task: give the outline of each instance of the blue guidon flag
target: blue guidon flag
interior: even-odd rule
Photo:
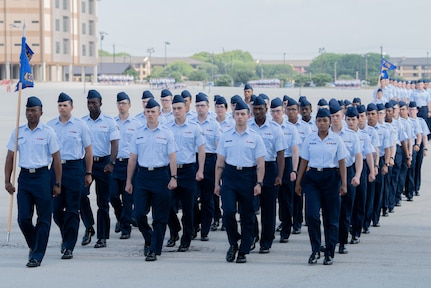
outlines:
[[[380,79],[385,79],[389,78],[387,72],[387,71],[392,70],[394,70],[398,67],[383,58],[382,59],[381,64],[380,75]]]
[[[33,76],[30,65],[29,63],[34,53],[30,47],[26,44],[26,37],[22,37],[21,51],[20,58],[20,79],[18,83],[17,82],[16,90],[14,91],[18,91],[19,87],[19,83],[22,83],[22,89],[24,89],[28,87],[33,87],[34,85]]]

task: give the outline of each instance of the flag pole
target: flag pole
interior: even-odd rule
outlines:
[[[16,118],[15,135],[15,143],[14,147],[13,164],[12,169],[11,180],[12,186],[15,186],[16,170],[17,151],[18,149],[18,137],[20,118],[20,112],[22,93],[22,82],[19,83],[18,97]],[[12,219],[13,203],[14,197],[14,193],[12,193],[11,195],[10,193],[9,210],[8,221],[7,232],[7,236],[6,243],[9,243],[10,237],[11,225]]]

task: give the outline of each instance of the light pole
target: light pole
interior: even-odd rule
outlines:
[[[334,64],[334,83],[337,79],[337,69],[336,71],[337,67],[337,61],[335,61]]]
[[[99,32],[100,38],[100,52],[104,53],[103,52],[103,48],[102,44],[105,36],[109,34],[108,33],[101,31]],[[99,54],[100,60],[100,75],[104,74],[103,73],[102,67],[103,63],[103,58],[101,57],[103,57],[99,52],[100,56]]]
[[[165,52],[164,50],[165,54],[165,69],[167,66],[167,45],[170,45],[170,42],[165,41]]]
[[[149,60],[151,64],[151,56],[153,52],[154,54],[155,50],[152,46],[151,48],[149,48],[147,49],[147,53],[149,53]]]
[[[429,51],[427,51],[427,59],[426,74],[427,79],[429,76],[428,77],[428,72],[429,58]]]
[[[12,79],[13,77],[13,61],[12,57],[13,53],[12,36],[12,28],[18,28],[21,26],[18,24],[13,23],[9,24],[9,30],[10,48],[10,54],[7,60],[6,68],[7,76],[6,74],[6,79]]]
[[[259,66],[260,64],[260,73],[261,71],[260,75],[261,74],[260,78],[263,79],[263,71],[262,62],[261,64],[259,59],[257,60],[256,61],[256,62]]]
[[[322,48],[319,48],[318,53],[320,53],[321,59],[321,73],[323,73],[323,56],[322,56],[324,52],[325,54],[326,50],[323,46]]]

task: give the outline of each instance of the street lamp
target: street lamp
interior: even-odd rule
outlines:
[[[259,66],[260,64],[260,71],[261,73],[260,72],[261,76],[260,78],[263,79],[263,71],[262,62],[261,64],[259,59],[257,60],[256,61],[256,62]]]
[[[322,47],[323,48],[319,48],[318,51],[319,54],[320,52],[321,60],[321,73],[323,73],[323,58],[322,56],[324,52],[325,54],[326,50],[326,49]]]
[[[12,79],[13,77],[13,61],[12,57],[13,53],[12,36],[12,28],[20,28],[20,25],[18,24],[13,23],[9,24],[10,29],[9,30],[10,48],[10,54],[7,60],[6,69],[6,71],[8,75],[6,75],[6,79]]]
[[[147,49],[147,53],[149,53],[149,60],[151,63],[151,56],[153,52],[154,54],[155,50],[152,46],[151,48],[149,48]]]
[[[428,77],[428,72],[429,58],[429,51],[427,51],[427,60],[426,73],[426,77]]]
[[[336,71],[337,67],[337,61],[335,61],[334,64],[334,83],[337,79],[337,69]]]
[[[165,41],[165,69],[167,65],[167,45],[170,45],[170,42]]]
[[[103,54],[103,48],[102,44],[105,36],[109,34],[108,33],[101,31],[99,31],[100,39],[100,50]],[[103,61],[102,55],[99,55],[100,59],[100,75],[102,75],[103,73],[102,67],[103,63],[102,59]]]

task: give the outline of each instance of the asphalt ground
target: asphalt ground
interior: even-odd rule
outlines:
[[[189,252],[176,252],[178,245],[173,248],[164,247],[162,254],[156,262],[144,262],[143,239],[137,228],[133,228],[130,240],[119,240],[120,235],[114,233],[115,217],[111,208],[111,237],[106,248],[94,249],[95,238],[89,246],[79,245],[85,229],[81,223],[79,236],[73,260],[60,260],[61,239],[58,227],[52,222],[50,237],[46,254],[41,266],[35,269],[26,268],[28,249],[17,224],[16,197],[13,203],[13,213],[10,240],[6,242],[9,205],[9,194],[4,190],[0,196],[0,287],[59,287],[145,287],[431,287],[431,192],[431,180],[428,176],[431,169],[430,157],[424,159],[421,196],[415,197],[413,202],[402,201],[402,207],[396,207],[395,212],[388,217],[381,217],[381,227],[371,227],[371,234],[362,235],[360,244],[347,246],[349,253],[345,255],[336,253],[333,266],[323,266],[321,258],[317,265],[308,266],[307,261],[311,251],[306,226],[299,235],[291,235],[288,243],[280,244],[278,232],[270,254],[258,254],[258,247],[247,256],[247,264],[226,263],[225,256],[228,246],[226,233],[219,230],[209,234],[210,241],[193,240]],[[69,83],[36,83],[37,87],[23,90],[20,124],[25,123],[24,108],[26,98],[31,95],[39,96],[45,105],[42,121],[46,122],[57,115],[56,100],[61,90],[69,93],[75,100],[74,115],[81,116],[87,113],[85,95],[83,84]],[[16,103],[17,93],[1,93],[2,103],[0,107],[0,147],[4,148],[0,156],[0,162],[3,166],[6,153],[6,144],[15,125]],[[91,86],[87,83],[85,89],[97,88],[104,96],[102,111],[115,115],[115,94],[120,91],[126,91],[132,98],[132,115],[141,112],[139,101],[142,91],[149,87],[133,85],[124,87]],[[361,97],[364,102],[371,100],[371,90],[302,89],[301,94],[307,96],[314,105],[321,98],[346,98]],[[214,88],[210,91],[201,87],[190,87],[190,92],[205,91],[208,95],[219,94],[229,97],[242,92],[240,88]],[[297,98],[298,89],[270,89],[265,93],[272,97],[288,94]],[[92,206],[96,212],[94,189],[91,194]],[[0,178],[5,180],[2,172]],[[260,89],[259,94],[266,89]]]

